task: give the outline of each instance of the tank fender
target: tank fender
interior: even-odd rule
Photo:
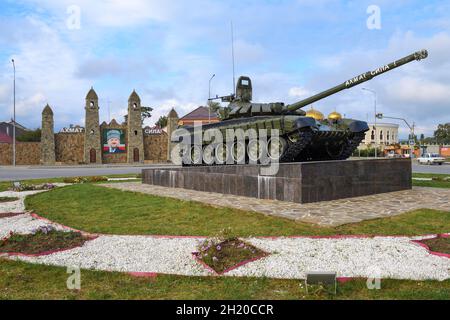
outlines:
[[[299,117],[299,118],[295,120],[294,127],[296,129],[303,129],[309,127],[316,127],[316,122],[314,118],[308,117]]]
[[[351,132],[365,132],[369,130],[369,127],[367,123],[368,122],[355,120],[351,122],[348,127]]]

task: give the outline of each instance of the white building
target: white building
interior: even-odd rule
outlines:
[[[399,124],[385,123],[378,123],[377,121],[376,126],[373,122],[368,124],[370,129],[365,133],[365,139],[361,143],[360,147],[364,148],[369,147],[374,147],[376,143],[377,147],[378,146],[395,144],[399,142],[398,135]]]

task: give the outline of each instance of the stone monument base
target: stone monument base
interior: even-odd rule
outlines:
[[[175,188],[182,188],[224,194],[230,194],[242,196],[302,203],[309,203],[404,190],[412,188],[412,172],[411,159],[372,159],[368,160],[355,160],[289,163],[281,163],[277,174],[272,176],[261,176],[261,165],[240,165],[197,167],[187,167],[143,169],[142,174],[142,180],[144,184],[156,185]]]

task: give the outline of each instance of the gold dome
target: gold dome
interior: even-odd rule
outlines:
[[[342,119],[342,115],[339,113],[335,111],[333,112],[328,115],[328,119],[331,120],[335,121],[340,120]]]
[[[314,119],[319,121],[324,119],[324,115],[319,111],[312,108],[308,111],[307,111],[305,116],[314,118]]]

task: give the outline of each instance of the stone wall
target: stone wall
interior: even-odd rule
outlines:
[[[40,164],[41,150],[41,142],[16,142],[16,165],[36,165]],[[13,145],[6,143],[0,143],[0,165],[12,165],[12,159]]]
[[[154,162],[167,162],[167,157],[168,137],[167,133],[163,132],[162,134],[158,135],[148,135],[144,136],[144,157],[145,161]]]
[[[56,162],[60,162],[64,164],[80,164],[84,162],[84,133],[80,132],[81,133],[61,133],[55,134],[55,144]]]
[[[84,160],[84,133],[57,133],[55,136],[55,150],[56,162],[59,164],[82,164]],[[164,132],[159,135],[144,135],[144,158],[146,162],[167,162],[168,135]],[[39,165],[41,156],[41,142],[17,142],[16,149],[16,163],[19,165]],[[12,144],[0,143],[0,165],[12,165]],[[119,154],[102,154],[103,163],[127,163],[127,153]],[[126,128],[124,125],[119,127]]]

